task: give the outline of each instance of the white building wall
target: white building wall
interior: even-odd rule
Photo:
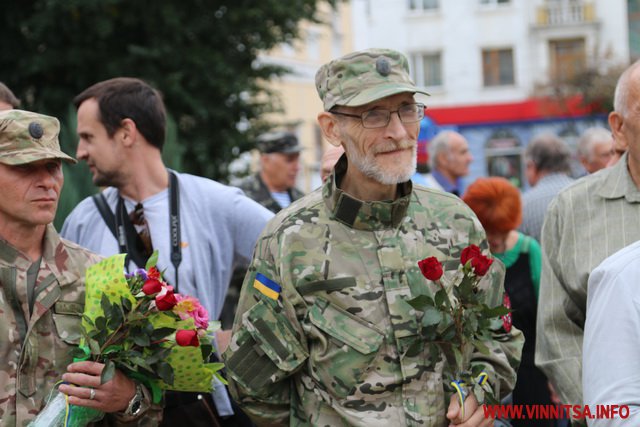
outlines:
[[[408,0],[352,0],[354,50],[376,47],[396,48],[409,56],[417,52],[440,52],[443,75],[443,86],[430,89],[432,94],[428,105],[440,107],[497,103],[521,101],[534,95],[535,85],[547,81],[550,68],[549,40],[581,37],[585,39],[588,61],[606,66],[628,62],[629,50],[626,0],[595,0],[581,2],[593,4],[595,22],[549,26],[541,26],[538,22],[540,13],[539,8],[552,2],[541,0],[513,0],[508,4],[481,5],[479,0],[440,0],[438,9],[434,11],[418,12],[408,10]],[[484,87],[482,69],[482,48],[513,48],[515,83],[508,86]]]

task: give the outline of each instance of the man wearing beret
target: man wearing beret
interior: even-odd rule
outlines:
[[[444,263],[446,276],[454,274],[462,249],[473,243],[489,254],[485,233],[474,214],[455,196],[421,187],[414,188],[410,180],[416,168],[416,142],[425,106],[414,99],[415,93],[423,93],[409,78],[407,58],[393,50],[374,49],[352,53],[322,66],[316,75],[316,86],[325,110],[318,115],[319,125],[330,144],[343,147],[345,152],[322,187],[275,216],[262,233],[244,283],[230,345],[224,356],[233,394],[257,425],[334,426],[401,426],[490,425],[494,420],[484,418],[482,397],[469,388],[463,412],[457,397],[444,390],[443,377],[444,361],[441,354],[434,358],[425,344],[414,351],[416,342],[423,342],[419,327],[422,316],[406,302],[416,296],[434,293],[437,285],[423,278],[416,262],[432,255]],[[485,344],[489,349],[488,355],[474,350],[470,361],[488,374],[488,385],[499,399],[508,393],[515,383],[514,363],[518,361],[523,339],[520,332],[512,328],[510,334],[499,328]],[[496,260],[485,279],[487,302],[495,306],[502,299],[504,266]]]
[[[98,256],[60,237],[51,223],[55,215],[63,180],[61,161],[76,163],[74,159],[61,151],[58,143],[59,123],[55,118],[21,110],[9,110],[0,112],[0,217],[0,320],[3,326],[0,331],[0,426],[24,426],[35,417],[44,406],[48,394],[60,378],[71,384],[61,385],[59,390],[69,396],[69,404],[95,408],[108,414],[100,425],[157,425],[159,408],[150,409],[150,399],[145,389],[139,397],[136,384],[119,371],[110,382],[101,384],[100,375],[104,365],[92,361],[73,363],[69,351],[79,344],[84,300],[84,276],[86,268],[99,260]]]
[[[244,180],[239,186],[245,193],[249,197],[275,213],[288,206],[294,201],[302,197],[303,193],[294,187],[299,169],[299,158],[301,149],[297,137],[291,132],[281,132],[270,132],[262,135],[258,138],[257,145],[260,152],[260,171]]]

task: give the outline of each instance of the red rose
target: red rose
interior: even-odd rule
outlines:
[[[511,331],[512,327],[512,318],[511,313],[508,313],[502,316],[503,326],[504,330],[508,333]],[[511,305],[509,296],[505,293],[504,297],[503,302],[504,307],[511,309]]]
[[[148,278],[153,279],[159,280],[161,276],[161,275],[158,269],[154,266],[155,267],[152,267],[148,270],[147,275]]]
[[[199,342],[196,330],[178,330],[176,333],[176,343],[181,346],[192,346],[197,347],[199,346]]]
[[[155,299],[157,309],[161,311],[165,311],[170,310],[176,305],[177,301],[175,296],[171,287],[167,287],[165,293],[164,291],[157,295]]]
[[[487,273],[493,261],[493,259],[487,257],[481,254],[471,259],[471,265],[473,269],[476,276],[483,276]]]
[[[418,265],[424,277],[430,280],[435,281],[440,279],[443,274],[442,264],[438,261],[436,257],[428,257],[418,262]]]
[[[145,294],[146,295],[151,295],[159,293],[162,289],[162,283],[156,279],[150,278],[145,281],[145,282],[142,288],[142,290]]]
[[[475,245],[469,245],[469,246],[463,249],[461,253],[460,260],[462,265],[465,266],[469,260],[482,255],[481,251],[479,247]]]

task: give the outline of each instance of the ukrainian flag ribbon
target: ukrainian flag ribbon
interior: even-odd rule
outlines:
[[[266,296],[271,299],[276,300],[278,299],[281,291],[281,287],[277,283],[260,273],[257,273],[254,282],[253,287]]]
[[[460,402],[461,410],[461,415],[460,417],[463,421],[465,414],[464,403],[468,393],[465,388],[466,384],[462,381],[458,380],[454,380],[450,384],[455,390],[458,396]],[[483,371],[476,378],[476,383],[482,386],[486,384],[488,380],[488,374]]]

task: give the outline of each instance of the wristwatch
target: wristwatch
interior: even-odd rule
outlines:
[[[142,385],[136,382],[136,388],[135,393],[133,397],[130,401],[127,408],[124,412],[125,417],[135,417],[142,413],[145,408],[143,404],[145,399],[144,391],[143,390]]]

